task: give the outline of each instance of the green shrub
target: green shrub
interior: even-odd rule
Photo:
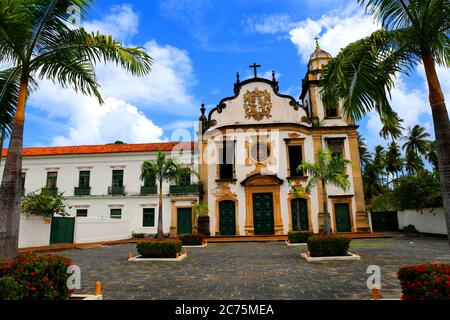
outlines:
[[[13,277],[11,276],[5,276],[0,278],[0,300],[22,300],[24,297],[26,292],[24,284]]]
[[[177,253],[181,251],[182,246],[182,242],[178,240],[172,240],[168,241],[157,241],[143,242],[138,244],[136,248],[142,258],[176,258]]]
[[[179,235],[178,238],[182,243],[182,245],[192,245],[190,246],[198,245],[202,245],[203,243],[204,238],[202,235],[196,234],[182,234],[184,235]]]
[[[337,256],[344,256],[348,254],[348,250],[350,242],[350,238],[348,236],[340,235],[333,235],[327,236],[320,235],[309,237],[308,242],[308,249],[311,257]]]
[[[306,243],[309,237],[313,236],[315,234],[311,231],[291,231],[289,232],[288,233],[288,241],[291,243]]]
[[[0,287],[6,286],[11,289],[5,289],[5,292],[0,293],[1,298],[8,299],[13,299],[20,298],[26,300],[63,300],[68,299],[71,292],[67,286],[67,280],[70,274],[66,273],[68,268],[71,264],[70,260],[61,255],[39,255],[31,253],[19,254],[17,259],[0,261],[0,278],[3,279]]]
[[[450,264],[425,264],[421,265],[408,266],[401,268],[398,272],[398,276],[402,289],[402,300],[450,300]]]
[[[419,232],[415,227],[414,225],[410,224],[406,226],[405,226],[400,230],[401,232],[410,233],[417,233]]]

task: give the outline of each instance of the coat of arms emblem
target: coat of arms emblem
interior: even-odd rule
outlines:
[[[266,89],[262,91],[256,88],[252,91],[247,91],[244,95],[244,102],[245,118],[252,118],[259,121],[265,118],[271,118],[271,110],[272,106],[270,93]]]

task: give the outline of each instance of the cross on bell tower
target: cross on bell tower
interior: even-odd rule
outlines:
[[[254,70],[254,76],[256,79],[257,75],[257,68],[260,68],[261,66],[261,65],[254,63],[252,64],[254,65],[250,65],[249,68],[253,68]]]

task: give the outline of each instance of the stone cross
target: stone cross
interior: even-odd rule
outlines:
[[[260,68],[261,66],[261,65],[254,63],[252,64],[254,65],[250,65],[249,68],[253,68],[254,70],[254,76],[256,79],[257,75],[257,68]]]

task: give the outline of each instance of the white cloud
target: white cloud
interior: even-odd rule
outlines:
[[[249,33],[274,34],[282,32],[288,32],[297,25],[293,22],[291,17],[287,14],[271,14],[273,15],[257,16],[256,15],[245,17],[242,23],[244,26],[246,32]]]
[[[106,17],[100,20],[95,20],[84,22],[83,26],[86,30],[95,32],[98,31],[102,34],[111,35],[116,39],[123,41],[127,40],[134,35],[138,33],[139,17],[133,10],[132,6],[128,4],[123,4],[121,5],[116,5],[111,7],[110,11]]]
[[[100,106],[94,98],[84,96],[69,89],[64,89],[48,80],[41,81],[39,90],[32,95],[30,101],[30,106],[48,113],[49,119],[65,124],[64,129],[54,130],[56,136],[50,138],[52,145],[93,144],[109,143],[119,139],[129,143],[137,143],[163,140],[163,129],[155,124],[143,111],[162,114],[175,114],[190,117],[196,109],[193,96],[190,92],[190,88],[194,82],[192,62],[187,52],[178,48],[168,45],[161,45],[151,39],[143,47],[155,61],[150,76],[142,77],[135,77],[111,63],[98,65],[96,69],[98,80],[101,86],[100,91],[105,101],[104,105]],[[110,33],[119,38],[128,38],[137,32],[138,26],[138,16],[128,4],[113,8],[108,16],[101,20],[85,23],[91,28],[97,28],[106,33]]]
[[[340,49],[344,47],[348,44],[369,35],[374,31],[381,27],[373,21],[372,17],[365,15],[361,9],[344,10],[345,14],[351,13],[350,15],[340,16],[324,15],[318,20],[307,19],[298,23],[298,26],[289,31],[290,38],[292,42],[297,48],[299,54],[304,62],[308,62],[309,58],[315,48],[314,37],[319,37],[320,46],[334,56],[338,53]]]

